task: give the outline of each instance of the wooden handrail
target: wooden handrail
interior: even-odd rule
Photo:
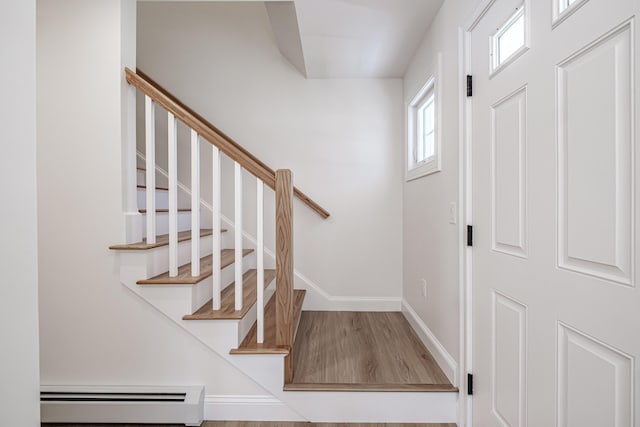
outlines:
[[[198,133],[201,137],[217,147],[225,154],[238,163],[246,170],[263,181],[267,185],[275,191],[276,185],[275,171],[262,162],[228,136],[165,89],[138,68],[136,73],[129,68],[125,68],[127,82],[147,95],[155,102],[173,114],[180,120]],[[298,189],[294,187],[293,191],[294,195],[325,219],[330,217],[330,213]]]
[[[276,188],[275,192],[276,212],[276,346],[289,349],[289,353],[285,358],[285,384],[293,381],[293,359],[294,316],[293,259],[293,194],[292,175],[290,170],[277,170],[276,175]]]

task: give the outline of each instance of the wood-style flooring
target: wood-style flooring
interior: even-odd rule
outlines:
[[[205,421],[201,427],[456,427],[456,424],[438,423],[429,424],[419,423],[412,424],[406,423],[318,423],[292,422],[260,422],[230,421]],[[169,425],[165,424],[161,425],[153,424],[56,424],[42,423],[41,427],[183,427],[183,425]]]
[[[294,377],[292,383],[285,385],[285,390],[316,390],[337,391],[341,390],[376,391],[458,391],[450,383],[443,372],[400,312],[361,312],[303,311],[299,325],[294,348]]]

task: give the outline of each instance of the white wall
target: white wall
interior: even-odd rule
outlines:
[[[141,2],[138,6],[138,66],[165,87],[274,169],[287,167],[293,171],[295,185],[332,213],[326,222],[300,202],[295,203],[295,267],[330,295],[399,298],[401,294],[402,260],[401,226],[402,216],[402,85],[400,79],[307,80],[282,57],[275,42],[263,3],[159,3]],[[224,214],[233,218],[232,193],[228,191],[222,205]],[[189,146],[182,142],[179,162],[188,171]],[[203,198],[210,200],[207,167],[203,167]],[[158,141],[163,141],[164,115],[159,114]],[[248,217],[245,221],[250,232],[255,228]],[[158,150],[158,159],[163,164],[164,151]],[[181,181],[189,185],[186,173],[181,175]],[[265,242],[273,249],[273,240],[269,236]],[[247,186],[255,187],[247,175]]]
[[[0,126],[2,130],[3,152],[0,156],[0,180],[3,184],[2,195],[3,200],[1,217],[3,226],[0,254],[0,268],[3,275],[0,293],[0,424],[8,426],[39,426],[38,303],[36,176],[35,33],[35,0],[2,1],[2,12],[0,16],[0,51],[2,55],[3,65],[0,69],[0,91],[2,98],[0,105]]]
[[[126,122],[123,118],[123,66],[134,66],[130,49],[135,45],[135,0],[39,0],[37,6],[38,198],[41,358],[41,378],[44,385],[158,385],[205,384],[207,394],[265,394],[262,389],[218,356],[208,350],[180,328],[126,289],[119,281],[117,256],[106,248],[111,244],[125,242],[123,186],[123,150],[129,149],[122,139]],[[21,325],[25,318],[23,308],[19,304],[20,312],[13,317],[13,324]]]
[[[435,65],[438,52],[442,53],[442,121],[442,171],[404,184],[403,223],[403,252],[404,256],[403,271],[403,297],[414,309],[454,359],[458,360],[459,344],[459,299],[459,225],[449,224],[449,202],[458,203],[459,187],[459,113],[459,71],[458,28],[465,17],[470,13],[473,0],[446,0],[432,24],[409,66],[404,78],[404,100],[406,105],[425,83]],[[423,277],[427,282],[427,297],[423,298],[420,281]]]

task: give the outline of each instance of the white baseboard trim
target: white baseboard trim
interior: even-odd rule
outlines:
[[[425,346],[431,353],[451,383],[455,386],[459,386],[458,381],[458,365],[454,358],[449,354],[445,348],[439,341],[433,333],[406,300],[402,298],[402,312]]]
[[[206,395],[204,399],[204,420],[217,421],[225,420],[232,421],[307,421],[278,399],[270,395]]]
[[[380,297],[358,296],[340,296],[330,295],[310,279],[298,271],[294,269],[294,287],[298,289],[304,289],[308,291],[304,301],[303,310],[338,311],[400,311],[402,299],[399,297]]]

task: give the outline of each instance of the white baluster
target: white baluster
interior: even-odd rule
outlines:
[[[256,284],[257,288],[257,343],[264,343],[264,220],[263,216],[264,206],[263,198],[264,190],[264,185],[262,180],[257,177],[257,188],[257,209],[256,213],[257,221],[257,245],[256,249],[257,263],[257,280]]]
[[[213,236],[212,259],[213,289],[213,309],[218,311],[221,307],[221,270],[220,266],[221,246],[221,224],[220,220],[221,198],[221,183],[220,160],[220,153],[217,147],[213,146],[212,189],[213,189],[212,200],[213,209],[212,216],[212,230]]]
[[[243,231],[242,222],[242,168],[239,163],[235,162],[235,171],[234,175],[235,191],[235,270],[235,310],[237,311],[242,309],[243,302],[242,263],[243,254],[242,241],[242,233]]]
[[[191,275],[195,277],[200,275],[200,167],[199,144],[199,138],[198,134],[195,130],[191,129],[191,187],[192,192],[191,203],[191,266]]]
[[[178,213],[177,206],[177,122],[175,117],[172,113],[168,112],[168,164],[169,186],[169,273],[170,277],[175,277],[178,273],[178,244],[177,217]]]
[[[148,244],[156,244],[156,210],[155,197],[156,193],[155,174],[155,112],[153,100],[149,96],[145,95],[145,142],[146,152],[145,150],[146,162],[145,182],[146,190],[146,240]]]

